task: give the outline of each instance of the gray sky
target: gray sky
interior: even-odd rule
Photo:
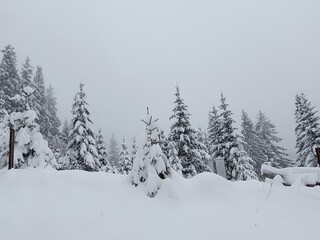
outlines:
[[[143,135],[143,125],[140,120],[145,114],[146,105],[150,107],[153,113],[160,118],[159,125],[168,132],[170,124],[169,120],[172,110],[176,82],[180,85],[182,96],[190,108],[192,126],[206,128],[208,112],[213,104],[218,105],[221,91],[225,94],[238,124],[242,108],[246,110],[253,120],[260,108],[276,124],[280,137],[284,138],[283,145],[294,153],[294,95],[301,91],[305,92],[313,104],[319,109],[320,71],[320,0],[301,1],[295,0],[267,0],[263,1],[251,0],[164,0],[160,1],[142,0],[93,0],[89,1],[71,0],[56,0],[52,1],[36,0],[0,0],[0,49],[10,43],[15,47],[19,62],[19,68],[26,55],[30,57],[34,67],[39,64],[43,67],[46,84],[53,84],[58,100],[58,108],[60,119],[69,118],[74,95],[78,88],[79,83],[83,78],[93,120],[96,126],[100,126],[108,139],[112,131],[119,139],[123,136],[130,138],[134,135]]]

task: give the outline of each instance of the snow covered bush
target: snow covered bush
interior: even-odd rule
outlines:
[[[148,118],[144,121],[146,124],[146,141],[143,147],[142,151],[137,153],[137,156],[134,160],[132,170],[129,175],[129,177],[133,185],[138,186],[136,185],[143,184],[146,188],[146,192],[149,197],[155,197],[157,193],[161,186],[162,180],[166,178],[170,173],[170,169],[167,158],[163,152],[160,145],[159,141],[160,133],[156,123],[158,121],[148,114]]]

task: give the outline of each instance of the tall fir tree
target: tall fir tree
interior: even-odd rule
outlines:
[[[282,140],[279,136],[278,138],[278,133],[274,124],[267,118],[265,114],[260,111],[259,112],[257,116],[257,121],[255,126],[255,130],[259,138],[262,142],[264,147],[263,148],[263,152],[267,159],[266,160],[272,165],[276,167],[286,167],[291,164],[290,163],[290,162],[287,158],[286,149],[283,147],[279,146],[279,144]]]
[[[213,160],[213,164],[214,172],[217,172],[215,161],[218,158],[223,156],[219,156],[220,152],[219,154],[218,148],[221,134],[220,132],[222,128],[221,125],[221,118],[220,120],[218,109],[214,106],[213,106],[211,111],[209,111],[208,127],[207,131],[208,139],[208,150],[212,160]]]
[[[102,171],[109,172],[111,168],[108,157],[108,154],[106,148],[106,146],[102,132],[100,128],[96,136],[96,146],[99,159],[100,165],[100,170]]]
[[[71,128],[69,121],[66,119],[65,119],[62,125],[62,127],[60,137],[60,148],[61,154],[63,157],[66,153],[68,148],[69,139],[69,136]]]
[[[216,138],[215,141],[212,155],[218,158],[224,159],[226,172],[226,179],[234,181],[241,180],[258,179],[253,167],[253,161],[248,155],[244,149],[235,132],[236,129],[233,125],[235,122],[232,117],[232,112],[228,108],[229,105],[226,102],[226,98],[222,93],[221,96],[219,110],[220,108],[220,114],[216,116],[217,129],[214,130],[219,134]],[[217,114],[216,110],[214,109],[212,116],[213,118]]]
[[[241,124],[241,138],[243,143],[243,147],[244,149],[252,159],[254,163],[254,168],[256,173],[259,177],[259,179],[262,179],[261,172],[261,165],[268,160],[267,157],[264,152],[264,146],[263,142],[260,138],[256,132],[254,123],[252,122],[247,113],[243,110],[242,109]]]
[[[28,87],[34,87],[33,84],[32,80],[33,76],[33,68],[31,64],[31,61],[28,56],[25,61],[22,65],[21,74],[20,73],[21,77],[22,85],[24,87],[30,86]]]
[[[317,112],[310,102],[307,98],[305,94],[301,93],[296,95],[296,99],[295,104],[296,108],[295,113],[296,129],[295,127],[296,143],[297,155],[296,165],[300,167],[308,167],[306,166],[314,167],[318,165],[317,158],[315,151],[315,147],[320,147],[320,137],[319,116],[317,116]]]
[[[109,161],[111,165],[112,166],[118,169],[119,169],[120,165],[119,164],[119,157],[120,151],[119,146],[114,134],[112,134],[110,139],[109,146]]]
[[[36,72],[34,77],[33,84],[34,85],[36,89],[34,95],[34,101],[33,103],[34,109],[37,113],[38,117],[38,121],[37,121],[40,127],[40,131],[44,136],[47,140],[49,139],[50,131],[49,131],[51,127],[48,115],[47,106],[47,101],[45,88],[45,84],[43,75],[42,68],[41,66],[37,66]]]
[[[59,137],[60,133],[59,129],[61,125],[61,122],[57,115],[57,109],[56,104],[57,106],[56,98],[54,95],[54,91],[52,86],[50,84],[49,86],[46,90],[47,110],[49,124],[46,125],[49,126],[49,131],[48,139],[49,145],[52,150],[57,151],[59,147]]]
[[[170,145],[177,147],[176,152],[178,153],[177,158],[181,161],[182,171],[183,176],[188,178],[205,171],[210,171],[210,169],[202,160],[200,152],[200,145],[196,139],[195,134],[195,130],[191,126],[189,119],[190,114],[189,114],[187,109],[188,107],[184,102],[180,95],[180,91],[177,85],[175,94],[176,98],[175,103],[174,101],[175,106],[173,110],[173,114],[170,119],[172,119],[175,121],[170,128],[169,141],[175,143]],[[179,163],[176,165],[180,165]]]
[[[1,106],[0,107],[10,114],[15,111],[22,111],[20,103],[21,102],[12,100],[11,98],[17,95],[22,95],[22,83],[18,73],[17,67],[17,63],[16,54],[14,49],[11,45],[7,45],[2,51],[3,55],[0,65],[0,83],[1,89],[0,98],[1,96],[0,102]],[[3,113],[2,116],[3,118]]]
[[[75,96],[74,101],[72,108],[72,115],[71,128],[69,136],[69,140],[68,149],[67,155],[69,159],[69,169],[78,169],[88,171],[98,171],[100,167],[100,164],[96,147],[96,143],[94,134],[93,129],[93,123],[91,119],[90,113],[88,109],[88,104],[86,101],[86,95],[83,90],[84,84],[80,82],[80,86],[79,90]]]
[[[123,141],[121,145],[121,150],[119,156],[119,173],[123,174],[127,174],[131,171],[132,167],[132,159],[128,150],[128,148],[126,144],[125,138],[123,138]]]

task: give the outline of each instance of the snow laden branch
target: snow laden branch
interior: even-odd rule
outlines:
[[[140,185],[144,185],[146,189],[146,194],[150,197],[155,197],[159,189],[161,188],[162,180],[166,178],[170,175],[170,169],[167,158],[163,152],[160,145],[160,132],[156,124],[158,120],[153,118],[148,112],[147,119],[142,120],[146,125],[146,141],[141,151],[138,152],[137,155],[133,161],[133,166],[129,176],[133,185],[137,186]]]

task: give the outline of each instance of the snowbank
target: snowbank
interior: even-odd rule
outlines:
[[[256,181],[240,182],[230,182],[212,173],[206,173],[200,174],[189,180],[181,178],[178,174],[173,174],[172,178],[165,179],[157,196],[153,199],[146,197],[143,187],[133,187],[129,182],[126,176],[101,172],[65,171],[28,169],[24,170],[0,170],[0,239],[13,240],[56,240],[64,239],[71,240],[92,239],[96,240],[109,239],[135,239],[140,240],[187,239],[254,240],[319,239],[318,226],[320,207],[320,187],[308,188],[304,187],[294,188],[273,185],[269,195],[270,184]]]

